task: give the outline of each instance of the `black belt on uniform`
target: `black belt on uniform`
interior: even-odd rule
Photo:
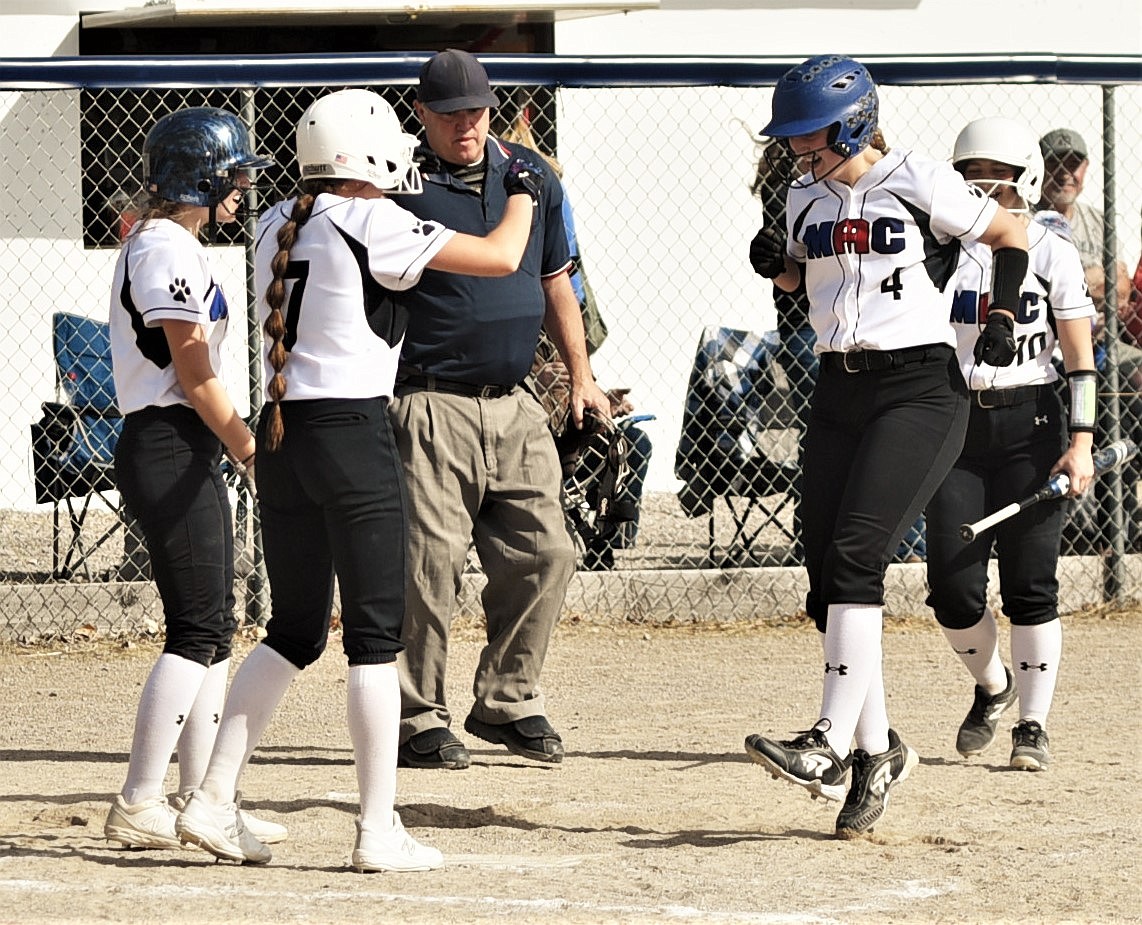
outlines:
[[[946,359],[950,354],[951,348],[944,344],[929,344],[920,346],[890,350],[856,350],[841,352],[834,351],[822,354],[821,361],[845,372],[851,373],[883,371],[893,369],[899,369],[931,359]]]
[[[1009,388],[976,390],[972,390],[972,403],[983,409],[994,409],[1012,407],[1034,400],[1038,397],[1041,387],[1037,385],[1029,385]]]
[[[497,398],[510,394],[517,385],[480,385],[428,375],[409,374],[400,376],[396,384],[397,389],[418,389],[481,398]]]

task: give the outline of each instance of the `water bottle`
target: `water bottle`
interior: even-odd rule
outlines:
[[[1138,453],[1138,448],[1130,439],[1121,439],[1093,453],[1093,461],[1096,474],[1100,474],[1115,468]]]

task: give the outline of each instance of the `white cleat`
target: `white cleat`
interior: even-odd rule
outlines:
[[[175,828],[179,838],[183,843],[196,845],[221,859],[245,863],[265,863],[272,859],[272,852],[246,829],[236,803],[214,803],[201,791],[196,791],[190,797],[175,823]]]
[[[381,832],[363,829],[359,817],[356,822],[357,838],[351,861],[352,867],[359,872],[409,872],[434,870],[443,866],[443,855],[437,849],[420,844],[404,829],[399,814],[393,811],[393,829]]]
[[[283,825],[254,816],[251,812],[239,808],[239,812],[246,830],[264,845],[276,844],[285,841],[288,837],[288,829]],[[176,811],[181,812],[185,807],[191,794],[173,795],[169,799]],[[241,805],[241,793],[236,794],[236,802]]]
[[[105,838],[117,842],[125,847],[145,849],[178,849],[182,846],[175,829],[176,811],[164,797],[155,797],[136,804],[127,804],[121,794],[115,796],[104,827]]]

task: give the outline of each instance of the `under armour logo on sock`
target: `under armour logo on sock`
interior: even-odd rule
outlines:
[[[1049,421],[1049,417],[1046,415],[1041,416],[1037,415],[1034,418],[1034,424],[1037,426],[1041,424],[1047,424]]]
[[[218,725],[220,722],[220,713],[213,713],[213,724]]]
[[[826,662],[825,669],[825,673],[827,674],[834,671],[842,676],[847,675],[847,670],[848,666],[844,664],[840,664],[835,667]]]
[[[1020,671],[1038,670],[1044,672],[1048,670],[1048,666],[1047,663],[1031,664],[1025,661],[1020,663]]]
[[[185,718],[185,714],[179,714],[176,720],[176,725],[182,725]]]

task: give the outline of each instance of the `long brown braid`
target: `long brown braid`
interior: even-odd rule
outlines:
[[[285,279],[292,248],[296,242],[300,229],[309,219],[317,195],[323,192],[332,192],[341,185],[337,181],[321,180],[309,180],[302,183],[289,218],[277,232],[276,238],[279,249],[273,258],[271,264],[273,279],[267,288],[265,297],[271,311],[264,325],[264,333],[271,341],[268,358],[274,374],[266,389],[272,402],[267,434],[267,450],[273,452],[279,448],[285,435],[280,403],[287,391],[286,380],[282,372],[288,356],[284,343],[286,328],[283,307],[286,292]]]

